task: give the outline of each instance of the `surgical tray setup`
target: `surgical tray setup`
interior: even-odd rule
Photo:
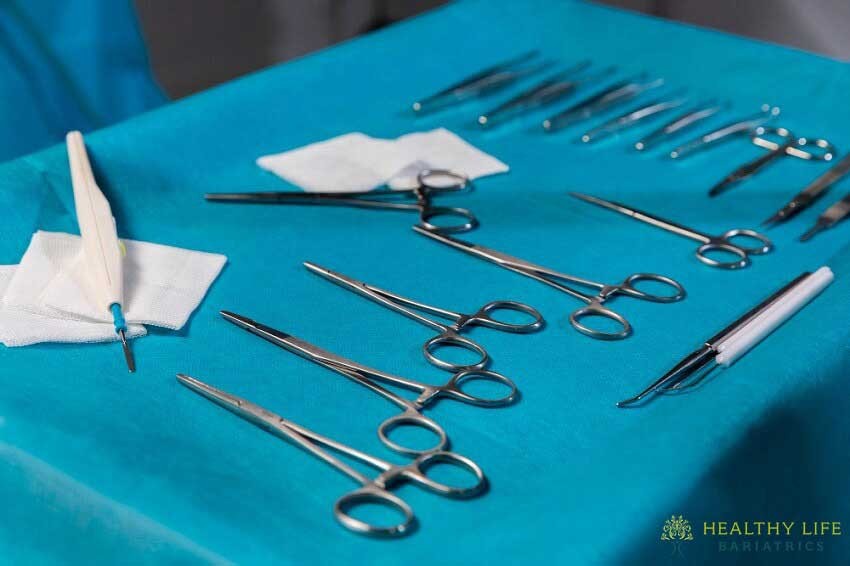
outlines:
[[[484,408],[508,407],[520,397],[516,381],[491,369],[498,359],[465,333],[473,326],[515,334],[529,334],[544,330],[544,316],[532,306],[516,300],[496,299],[470,312],[456,311],[415,300],[306,260],[302,263],[309,272],[435,331],[421,348],[426,363],[451,374],[441,386],[365,366],[243,315],[221,310],[223,319],[271,343],[346,378],[397,406],[400,412],[377,425],[378,438],[385,447],[410,459],[404,465],[393,464],[310,430],[251,402],[184,374],[176,376],[181,384],[255,425],[302,448],[354,480],[360,487],[338,499],[333,514],[344,527],[357,533],[393,537],[412,533],[415,520],[411,507],[389,491],[394,484],[407,481],[446,497],[469,498],[485,493],[487,482],[483,469],[471,459],[451,451],[448,432],[424,411],[439,398]],[[512,121],[535,120],[535,132],[557,142],[559,135],[590,119],[599,119],[579,136],[576,151],[616,140],[636,126],[646,126],[663,117],[668,119],[625,144],[636,159],[651,154],[673,164],[734,140],[745,140],[766,152],[736,169],[711,188],[708,196],[717,196],[785,156],[814,164],[832,161],[838,150],[827,139],[798,137],[785,128],[771,124],[780,114],[779,108],[767,104],[688,139],[684,136],[731,110],[730,102],[707,96],[692,102],[682,89],[661,94],[666,80],[645,71],[618,78],[615,66],[595,66],[589,59],[564,67],[532,50],[481,70],[411,104],[413,116],[434,115],[450,107],[502,93],[521,84],[520,90],[476,113],[474,126],[490,132]],[[621,296],[663,305],[684,300],[685,287],[671,276],[639,271],[614,284],[550,268],[453,235],[475,231],[480,220],[466,208],[433,205],[435,199],[461,194],[473,188],[469,171],[436,168],[442,164],[433,163],[419,172],[414,186],[343,193],[282,191],[209,193],[204,198],[219,203],[328,205],[415,212],[419,218],[412,230],[434,243],[490,263],[571,296],[581,303],[569,316],[569,324],[584,337],[611,341],[628,339],[635,331],[627,319],[608,305]],[[615,405],[620,408],[643,406],[656,394],[692,392],[713,367],[731,365],[824,290],[834,277],[828,266],[798,276],[707,341],[636,395]],[[581,214],[589,209],[568,196],[697,242],[695,257],[706,266],[735,272],[753,266],[754,258],[774,251],[774,244],[764,234],[748,228],[733,228],[717,235],[615,201],[564,189],[563,206],[574,204]],[[766,225],[785,222],[813,203],[850,171],[850,157],[844,157],[767,220]],[[402,516],[398,522],[386,525],[354,517],[354,509],[370,503],[395,509]],[[439,462],[455,466],[473,478],[471,482],[457,487],[428,477],[430,466]],[[850,195],[827,209],[803,240],[831,226],[850,214]],[[425,430],[436,438],[425,448],[411,446],[390,437],[402,425]],[[378,470],[374,479],[362,474],[331,453],[350,457]],[[471,393],[467,385],[481,380],[500,392],[488,397]],[[454,347],[472,356],[467,362],[452,361],[443,354]],[[404,397],[388,387],[410,390],[416,397]],[[655,294],[640,288],[642,283],[664,290]],[[673,251],[668,258],[684,262],[688,258]],[[350,410],[355,404],[346,398],[342,410]],[[537,255],[518,251],[523,258]],[[535,113],[549,113],[541,121]],[[592,320],[609,325],[596,327]]]

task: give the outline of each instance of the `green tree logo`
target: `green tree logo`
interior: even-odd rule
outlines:
[[[673,542],[673,554],[678,554],[682,557],[681,544],[684,541],[690,541],[694,539],[691,526],[688,520],[684,519],[682,515],[673,515],[665,521],[660,538],[660,540]]]

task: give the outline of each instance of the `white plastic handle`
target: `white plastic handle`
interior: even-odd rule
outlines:
[[[800,310],[834,280],[834,275],[830,268],[822,267],[799,284],[783,298],[778,301],[758,317],[749,323],[728,339],[718,346],[719,353],[715,361],[722,366],[730,366],[747,352],[788,319]]]

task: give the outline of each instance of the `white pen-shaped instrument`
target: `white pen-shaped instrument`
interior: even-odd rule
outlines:
[[[73,189],[76,213],[82,241],[85,265],[92,291],[98,307],[111,314],[117,334],[121,342],[129,372],[135,372],[135,362],[126,338],[126,324],[122,310],[124,297],[123,280],[123,260],[122,247],[118,239],[116,225],[109,203],[96,183],[88,157],[82,134],[76,130],[67,134],[66,142]]]

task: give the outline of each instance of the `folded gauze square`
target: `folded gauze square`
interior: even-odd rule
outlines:
[[[20,310],[10,309],[0,303],[0,342],[7,346],[23,346],[43,342],[97,342],[112,341],[116,339],[115,327],[111,322],[107,323],[88,322],[48,317]],[[18,269],[18,265],[1,265],[0,270],[0,296],[4,295],[8,286]],[[145,326],[132,324],[127,326],[127,337],[136,337],[146,334]]]
[[[465,175],[471,179],[508,171],[508,166],[497,159],[479,150],[448,130],[440,128],[427,132],[408,134],[395,139],[372,138],[361,133],[351,133],[282,153],[260,157],[256,162],[259,166],[310,192],[343,192],[366,191],[388,184],[394,188],[408,188],[415,182],[416,173],[423,168],[447,169]],[[415,170],[410,169],[416,163]]]
[[[123,240],[127,253],[124,268],[124,316],[130,325],[150,324],[176,330],[181,328],[198,305],[226,262],[225,256],[130,240]],[[111,314],[98,307],[92,299],[82,257],[81,237],[75,235],[40,231],[35,233],[3,296],[3,310],[13,310],[55,319],[88,323],[112,323]],[[92,341],[82,336],[78,338],[68,337],[65,341]],[[115,337],[113,327],[111,339]]]

